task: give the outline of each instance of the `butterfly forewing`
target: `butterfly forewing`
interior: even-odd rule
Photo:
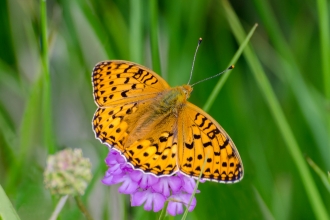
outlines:
[[[149,69],[140,65],[125,61],[116,60],[112,61],[104,61],[99,63],[94,67],[92,77],[94,99],[98,106],[102,107],[105,106],[120,104],[132,102],[139,100],[149,99],[155,97],[157,93],[169,87],[165,80]]]
[[[97,138],[101,141],[110,145],[123,152],[125,143],[130,130],[133,128],[136,121],[140,114],[145,114],[147,107],[158,94],[160,92],[169,87],[165,80],[147,68],[131,62],[116,60],[100,62],[94,67],[92,77],[94,100],[99,107],[94,115],[93,122],[93,127]],[[137,111],[137,114],[133,114]]]
[[[179,122],[179,136],[183,137],[179,145],[178,159],[179,169],[184,173],[191,176],[198,177],[200,174],[203,164],[206,158],[205,167],[202,176],[203,178],[225,183],[231,183],[239,181],[243,176],[243,168],[241,160],[237,150],[234,144],[226,132],[222,128],[213,118],[196,106],[188,102],[183,109]]]

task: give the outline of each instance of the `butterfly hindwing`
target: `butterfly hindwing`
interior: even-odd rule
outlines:
[[[146,111],[150,111],[150,107],[153,100],[149,100],[142,102],[138,102],[120,105],[114,107],[98,108],[94,115],[93,126],[96,136],[101,142],[105,143],[114,148],[123,154],[128,162],[132,164],[135,169],[139,169],[145,172],[152,173],[155,175],[169,175],[178,171],[177,164],[177,145],[176,119],[172,113],[162,116],[164,117],[150,118]],[[152,121],[147,124],[146,121]]]
[[[179,136],[183,137],[179,145],[178,159],[179,169],[184,173],[191,176],[198,177],[200,173],[205,160],[206,159],[205,167],[202,176],[203,178],[224,183],[233,183],[238,181],[243,178],[243,166],[238,152],[234,144],[229,136],[217,122],[213,118],[196,106],[188,102],[187,103],[182,112],[181,120],[178,122],[179,126]]]
[[[169,115],[157,122],[156,129],[154,128],[145,133],[142,137],[127,147],[124,155],[132,165],[136,168],[148,173],[151,173],[157,176],[170,175],[174,174],[178,171],[177,162],[177,156],[178,146],[177,133],[175,128],[176,126],[175,117]],[[168,123],[170,124],[163,124]]]
[[[93,122],[93,127],[95,134],[96,138],[97,138],[103,143],[105,143],[112,147],[114,147],[121,152],[125,151],[124,150],[124,145],[127,139],[129,132],[128,127],[129,125],[126,120],[129,116],[137,111],[137,103],[129,103],[131,104],[118,105],[114,107],[103,108],[99,107],[94,115]],[[131,114],[126,114],[129,112]]]
[[[163,79],[151,70],[138,64],[126,61],[112,60],[100,62],[93,68],[92,78],[94,99],[97,105],[101,107],[133,102],[137,100],[153,98],[157,93],[169,87],[165,80]]]

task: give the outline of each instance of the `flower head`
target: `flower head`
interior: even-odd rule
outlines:
[[[69,195],[83,195],[88,184],[92,177],[91,168],[91,164],[89,159],[83,157],[81,149],[65,149],[53,155],[48,156],[46,169],[44,173],[44,180],[46,187],[50,190],[52,194]]]
[[[171,176],[156,177],[151,174],[146,174],[139,170],[135,170],[128,164],[123,156],[115,150],[110,149],[110,151],[105,161],[109,168],[108,169],[102,181],[105,185],[111,185],[121,183],[118,192],[125,194],[130,194],[132,206],[140,206],[144,204],[144,209],[147,211],[151,211],[158,212],[163,208],[166,201],[170,201],[166,211],[171,215],[175,216],[175,215],[183,213],[183,206],[187,207],[194,190],[196,184],[195,180],[184,175],[179,172]],[[197,201],[194,197],[188,210],[191,211],[195,208]]]

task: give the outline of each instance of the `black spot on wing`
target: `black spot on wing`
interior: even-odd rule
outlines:
[[[192,144],[186,143],[185,142],[185,147],[187,147],[189,149],[193,149],[194,145],[194,142],[190,143]]]
[[[227,138],[223,144],[223,145],[220,146],[220,149],[224,149],[229,143],[229,139]]]
[[[127,97],[127,94],[126,93],[130,90],[126,90],[122,92],[121,93],[122,98],[123,97]]]
[[[143,81],[143,83],[145,83],[146,85],[147,81],[148,81],[153,79],[155,77],[151,75],[151,76]]]
[[[143,79],[144,81],[145,77],[149,75],[148,71],[141,79],[142,82],[143,80],[143,84],[144,83]]]
[[[205,142],[207,143],[203,143],[204,148],[205,147],[212,146],[212,143],[210,142]]]
[[[129,69],[130,70],[134,65],[128,65],[130,66],[126,68],[123,72],[123,73],[127,73]]]

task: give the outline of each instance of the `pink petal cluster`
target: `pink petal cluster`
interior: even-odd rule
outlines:
[[[134,170],[126,161],[123,156],[121,156],[119,152],[111,149],[105,161],[108,167],[109,167],[102,181],[103,184],[110,185],[121,183],[121,185],[118,190],[121,194],[130,194],[132,206],[140,206],[144,204],[144,209],[147,211],[159,212],[163,207],[167,199],[169,202],[167,212],[173,216],[183,213],[184,210],[183,205],[187,207],[195,186],[195,180],[184,175],[179,172],[172,176],[156,177],[150,174],[143,173],[142,171]],[[193,198],[192,202],[188,210],[191,211],[196,207],[196,198]]]

